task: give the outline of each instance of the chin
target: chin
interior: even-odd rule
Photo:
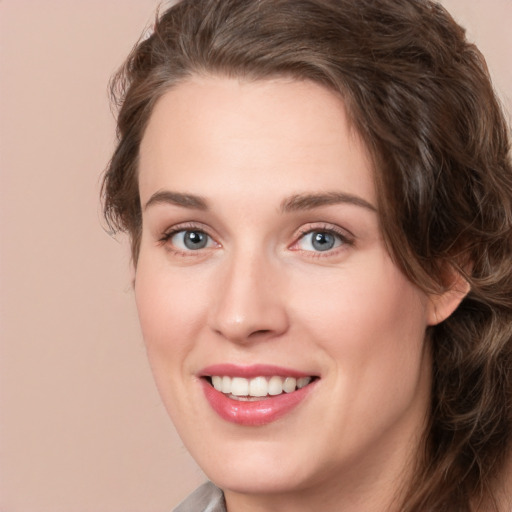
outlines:
[[[283,444],[269,443],[264,446],[260,443],[234,443],[223,450],[197,457],[197,461],[209,479],[222,489],[243,494],[281,494],[306,488],[311,485],[321,472],[311,464],[311,457],[298,453],[298,449]]]
[[[289,492],[295,492],[308,486],[308,476],[301,471],[299,472],[294,469],[285,467],[281,465],[270,466],[267,463],[263,466],[255,467],[237,467],[217,469],[206,475],[221,489],[242,494],[285,494]]]

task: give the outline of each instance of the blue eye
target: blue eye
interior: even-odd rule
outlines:
[[[300,239],[297,244],[300,249],[306,251],[325,252],[341,246],[344,241],[340,235],[326,230],[313,230],[303,235]]]
[[[180,250],[187,251],[194,251],[213,246],[213,242],[209,235],[199,230],[180,230],[173,234],[169,239],[174,247]]]

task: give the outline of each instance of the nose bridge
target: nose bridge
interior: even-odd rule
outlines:
[[[262,249],[246,247],[232,251],[226,258],[224,270],[218,292],[216,303],[212,310],[211,323],[212,329],[224,337],[232,341],[243,342],[262,337],[268,338],[276,336],[285,331],[288,325],[285,305],[280,297],[278,280],[279,268]]]

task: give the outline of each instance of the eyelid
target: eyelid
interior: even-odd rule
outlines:
[[[181,231],[194,231],[192,230],[204,232],[209,235],[208,228],[199,222],[193,222],[187,221],[173,225],[165,229],[159,237],[159,241],[163,241],[167,240],[177,233]]]

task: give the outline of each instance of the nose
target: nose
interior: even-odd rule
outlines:
[[[238,343],[245,343],[271,339],[283,334],[289,328],[289,322],[282,284],[282,275],[276,265],[256,252],[250,254],[246,253],[233,256],[225,262],[215,303],[210,311],[210,328],[223,338]]]

